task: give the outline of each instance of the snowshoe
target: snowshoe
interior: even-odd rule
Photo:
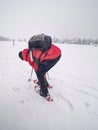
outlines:
[[[45,100],[49,101],[53,101],[53,99],[50,95],[49,93],[46,95],[41,92],[40,87],[39,85],[35,85],[34,88],[35,92],[45,99]]]

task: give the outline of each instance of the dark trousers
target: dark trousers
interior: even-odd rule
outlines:
[[[47,95],[48,91],[47,87],[46,82],[45,76],[48,71],[58,62],[61,56],[60,54],[60,56],[53,60],[48,60],[43,62],[39,65],[38,70],[36,73],[38,80],[39,81],[42,93]]]

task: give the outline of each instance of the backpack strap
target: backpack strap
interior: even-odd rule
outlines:
[[[30,52],[30,57],[32,63],[33,59],[32,50],[28,51]]]
[[[32,52],[33,50],[28,51],[30,52],[30,56],[31,62],[34,61],[35,62],[37,66],[39,66],[40,60],[41,55],[39,58],[39,59],[34,56],[33,56]]]
[[[29,49],[27,53],[26,54],[26,61],[28,57],[29,54],[30,56],[31,63],[33,60],[35,62],[38,67],[40,63],[40,57],[41,57],[43,53],[41,54],[39,58],[37,58],[34,56],[33,56],[32,52],[34,49],[30,50]]]

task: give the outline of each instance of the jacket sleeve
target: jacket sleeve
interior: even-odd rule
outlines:
[[[24,49],[22,52],[22,56],[23,60],[27,61],[27,54],[29,50],[28,49]]]
[[[38,70],[38,67],[34,61],[31,61],[30,56],[31,55],[27,52],[30,51],[28,49],[24,49],[22,52],[22,56],[24,61],[28,62],[30,66],[34,68],[35,72]],[[27,53],[28,53],[28,54],[27,55]]]

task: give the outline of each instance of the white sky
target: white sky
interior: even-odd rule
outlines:
[[[75,37],[86,38],[98,38],[98,0],[0,0],[0,35],[11,37],[19,37],[26,38],[31,37],[31,35],[39,33],[44,33],[60,38],[71,38]]]

